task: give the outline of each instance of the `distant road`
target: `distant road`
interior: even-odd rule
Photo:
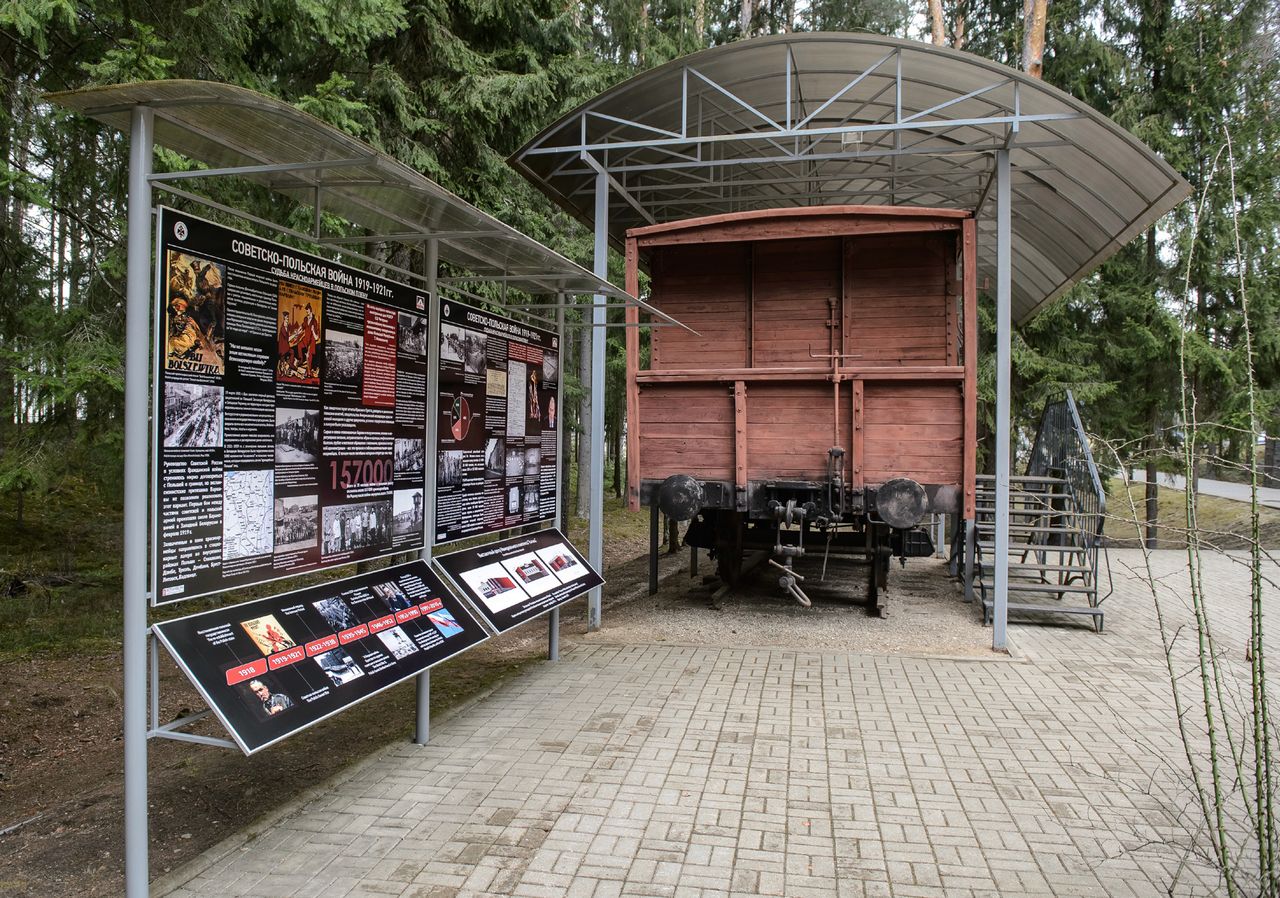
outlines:
[[[1199,493],[1248,503],[1250,499],[1250,490],[1249,485],[1201,478],[1198,482]],[[1280,488],[1258,487],[1259,502],[1264,506],[1280,510]],[[1156,482],[1161,486],[1186,491],[1186,479],[1179,475],[1159,473]],[[1146,483],[1145,471],[1136,469],[1131,472],[1131,480],[1136,483]]]

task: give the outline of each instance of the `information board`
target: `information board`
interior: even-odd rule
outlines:
[[[249,755],[488,639],[488,634],[463,603],[447,592],[425,562],[417,561],[352,578],[156,624],[153,630],[244,752]]]
[[[452,583],[468,598],[496,631],[503,632],[526,622],[604,583],[603,579],[558,529],[551,528],[529,535],[519,536],[438,557],[433,560]]]
[[[424,292],[165,208],[160,211],[155,438],[155,603],[211,593],[423,546],[428,300]]]
[[[437,427],[436,544],[554,519],[559,480],[557,425],[560,375],[560,350],[557,335],[449,300],[441,303]]]

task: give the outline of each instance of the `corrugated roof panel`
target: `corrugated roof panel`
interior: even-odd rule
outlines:
[[[247,89],[213,82],[176,80],[119,85],[53,94],[49,100],[128,133],[133,106],[143,105],[155,110],[154,142],[212,168],[356,161],[343,167],[252,173],[242,175],[309,204],[314,201],[316,185],[322,186],[321,207],[377,234],[428,237],[441,233],[439,258],[478,276],[500,277],[513,288],[536,294],[562,292],[576,294],[598,293],[628,299],[626,293],[576,263],[522,234],[388,156],[284,102]]]
[[[978,57],[931,45],[872,35],[811,33],[771,36],[705,50],[641,74],[606,91],[547,128],[511,158],[511,163],[549,196],[589,225],[593,216],[593,178],[584,176],[577,156],[585,119],[590,151],[627,184],[631,202],[615,196],[610,207],[610,235],[619,246],[626,229],[649,223],[744,209],[832,204],[919,205],[969,210],[980,217],[979,278],[994,277],[993,150],[1010,146],[1015,196],[1014,313],[1022,321],[1086,274],[1128,238],[1144,229],[1189,193],[1186,182],[1140,141],[1091,108],[1039,80]],[[896,120],[900,103],[903,129],[891,134],[879,128]],[[844,126],[861,133],[823,134],[812,130]],[[636,149],[608,148],[619,140],[636,144]],[[666,132],[619,124],[620,118]],[[1026,120],[1026,116],[1055,116],[1051,121]],[[733,135],[713,141],[699,140],[708,135]],[[1008,120],[1020,116],[1016,134]]]

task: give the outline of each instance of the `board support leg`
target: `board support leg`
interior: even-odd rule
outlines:
[[[416,724],[414,740],[415,745],[428,745],[430,735],[430,670],[423,672],[416,677]]]
[[[560,613],[558,607],[551,610],[548,616],[548,661],[552,662],[556,662],[560,660],[560,648],[559,644],[560,630]]]

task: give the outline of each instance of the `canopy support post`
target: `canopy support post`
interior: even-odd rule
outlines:
[[[566,451],[564,441],[562,388],[564,376],[566,351],[565,332],[565,295],[559,292],[556,297],[555,328],[558,342],[557,346],[561,374],[558,379],[555,400],[555,413],[556,443],[558,450],[556,458],[557,473],[564,471],[561,459]],[[560,661],[560,610],[558,606],[548,614],[548,661],[555,662]],[[555,525],[562,528],[566,536],[568,531],[563,499],[565,494],[562,486],[558,486],[556,492],[555,515]]]
[[[152,275],[152,193],[149,179],[153,157],[154,114],[150,108],[135,106],[132,111],[129,153],[127,224],[125,419],[123,591],[123,622],[125,882],[126,898],[145,898],[149,895],[148,750],[147,744],[148,614],[147,581],[148,559],[149,468],[150,318]]]
[[[429,352],[438,354],[440,343],[438,316],[434,310],[438,308],[437,281],[439,266],[439,245],[437,239],[427,239],[423,245],[423,279],[427,294],[428,342]],[[427,745],[430,737],[430,670],[426,670],[416,677],[416,720],[414,745]],[[428,489],[435,491],[437,458],[435,450],[438,415],[427,415],[424,445],[427,449],[424,458],[425,481]],[[427,532],[420,558],[430,565],[436,530],[436,504],[434,500],[424,501],[424,525]],[[427,404],[438,395],[438,365],[428,364]]]
[[[1008,566],[1010,531],[1010,505],[1011,311],[1011,188],[1010,153],[1007,148],[996,152],[997,185],[997,388],[995,474],[994,595],[992,648],[996,651],[1007,652],[1008,580]]]
[[[603,508],[606,333],[604,326],[607,322],[606,296],[599,294],[593,296],[591,354],[589,470],[587,474],[589,487],[589,562],[598,571],[603,571]],[[609,182],[607,173],[603,168],[596,173],[594,205],[594,275],[607,281],[608,271],[608,216]],[[588,631],[600,630],[602,613],[602,588],[597,586],[588,596]]]

